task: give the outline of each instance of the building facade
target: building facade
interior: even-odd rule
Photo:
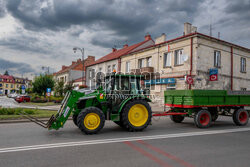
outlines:
[[[22,78],[6,75],[0,75],[0,94],[5,95],[12,93],[20,93],[20,91],[23,87],[23,89],[30,88],[32,87],[31,82],[31,81],[26,78]]]
[[[124,48],[118,49],[113,48],[111,53],[107,54],[107,55],[102,57],[94,62],[88,65],[86,70],[87,70],[86,80],[87,84],[88,87],[92,87],[96,85],[95,76],[98,72],[101,72],[105,74],[112,72],[114,70],[118,71],[117,72],[121,71],[121,59],[120,57],[134,51],[150,46],[154,45],[154,42],[149,34],[144,37],[144,41],[140,42],[141,43],[134,44],[130,46],[127,44],[126,44],[122,47]]]
[[[140,72],[149,77],[145,82],[145,86],[151,89],[151,93],[163,99],[164,90],[173,89],[213,89],[236,90],[250,90],[250,49],[246,48],[212,37],[196,32],[197,28],[188,23],[184,23],[184,35],[180,37],[170,40],[166,40],[165,33],[155,40],[155,45],[143,48],[139,50],[130,53],[121,57],[121,71],[125,73],[136,73]]]
[[[94,62],[95,61],[95,57],[93,56],[88,56],[84,61],[84,71],[83,68],[83,63],[80,58],[76,61],[72,61],[72,64],[68,66],[63,65],[61,70],[53,74],[56,81],[63,81],[65,85],[66,85],[73,82],[75,80],[82,77],[84,75],[85,75],[86,66]],[[85,81],[81,84],[85,85]]]

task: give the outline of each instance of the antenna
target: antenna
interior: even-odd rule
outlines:
[[[220,39],[220,32],[218,32],[218,39]]]

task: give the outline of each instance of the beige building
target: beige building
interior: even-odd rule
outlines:
[[[130,53],[121,57],[121,72],[136,72],[134,73],[142,72],[147,73],[148,78],[151,73],[151,77],[145,83],[146,86],[151,88],[151,92],[163,99],[164,90],[171,89],[214,89],[237,90],[250,90],[250,49],[246,48],[212,37],[196,32],[197,28],[192,26],[190,23],[184,23],[184,35],[174,39],[166,40],[166,35],[163,34],[155,40],[155,45],[143,48],[139,50]],[[152,73],[158,72],[158,74],[152,74]]]
[[[120,57],[122,56],[143,48],[154,45],[154,41],[152,40],[150,35],[146,35],[144,39],[145,40],[139,43],[128,46],[130,45],[126,44],[122,47],[124,48],[118,49],[113,48],[111,53],[107,54],[107,55],[102,57],[94,62],[88,65],[87,66],[87,74],[86,76],[87,86],[91,87],[96,85],[95,79],[95,75],[99,72],[101,72],[105,74],[112,72],[113,70],[120,71],[121,63],[121,59]]]

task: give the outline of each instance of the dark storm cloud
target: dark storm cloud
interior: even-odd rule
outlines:
[[[158,27],[162,28],[163,22],[159,24],[160,20],[164,21],[165,17],[172,17],[177,22],[181,23],[188,18],[192,21],[193,16],[199,7],[199,4],[203,1],[189,0],[190,1],[182,0],[154,1],[147,0],[139,1],[105,0],[107,1],[71,1],[67,0],[63,1],[59,0],[50,1],[26,0],[9,0],[7,4],[7,9],[13,16],[21,21],[26,29],[37,31],[47,29],[56,31],[68,28],[72,25],[83,25],[83,27],[91,27],[92,24],[100,30],[107,29],[113,31],[114,35],[127,37],[129,41],[137,42],[139,38],[143,37],[148,30],[159,30],[159,28],[153,28]],[[92,39],[93,44],[96,44],[105,47],[110,47],[109,44],[104,43],[102,39]],[[46,6],[42,6],[45,2]],[[159,33],[163,33],[162,29]],[[79,35],[77,33],[72,35]],[[171,32],[170,28],[167,29]]]
[[[4,71],[7,70],[12,73],[27,73],[36,71],[28,64],[26,63],[18,63],[11,61],[10,61],[0,58],[0,71]]]
[[[0,0],[0,18],[4,16],[5,16],[6,12],[5,5],[3,1],[4,0]]]

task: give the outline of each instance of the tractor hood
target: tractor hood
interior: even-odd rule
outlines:
[[[77,91],[83,93],[86,95],[93,93],[95,90],[84,89],[81,89]]]

